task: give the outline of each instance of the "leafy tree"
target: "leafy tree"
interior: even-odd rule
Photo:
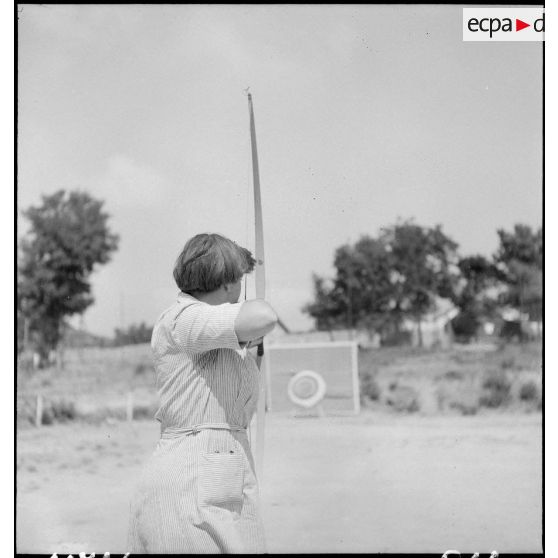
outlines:
[[[345,245],[338,248],[334,255],[335,278],[330,282],[314,274],[314,279],[315,301],[305,306],[304,311],[314,318],[318,329],[330,329],[363,327],[381,329],[389,319],[388,315],[391,289],[389,261],[390,257],[381,241],[364,235],[354,246]]]
[[[42,197],[42,203],[23,212],[30,224],[30,231],[20,243],[18,273],[18,319],[25,323],[27,341],[44,359],[49,351],[56,348],[63,334],[64,321],[66,317],[84,312],[94,301],[90,291],[89,279],[96,265],[107,263],[118,244],[118,236],[110,231],[107,224],[108,214],[103,211],[103,202],[96,200],[86,193],[77,191],[67,193],[62,189],[54,194]]]
[[[443,233],[440,224],[432,228],[422,227],[411,222],[404,222],[383,230],[382,240],[391,255],[391,267],[398,277],[395,301],[395,306],[401,314],[415,320],[418,326],[419,346],[422,346],[422,337],[421,322],[426,314],[433,309],[436,297],[452,299],[458,278],[458,271],[456,267],[458,244]]]
[[[444,234],[439,226],[427,229],[411,222],[402,222],[383,230],[377,239],[365,235],[352,246],[344,245],[336,250],[334,261],[335,277],[329,286],[324,278],[314,276],[315,300],[302,309],[315,319],[318,329],[352,327],[398,332],[403,317],[410,317],[419,323],[419,341],[422,345],[420,322],[423,317],[433,306],[436,296],[447,298],[452,297],[457,277],[455,265],[457,244]]]
[[[513,232],[507,232],[501,228],[497,231],[499,238],[500,244],[494,256],[496,262],[506,264],[511,261],[518,261],[524,264],[533,266],[542,270],[543,260],[543,247],[542,230],[540,227],[537,231],[533,231],[530,226],[522,224],[515,224]]]
[[[461,277],[453,299],[454,304],[459,308],[460,312],[452,321],[453,330],[457,336],[468,339],[476,335],[482,317],[492,317],[497,307],[497,296],[496,296],[500,273],[493,263],[481,255],[473,255],[459,259],[458,266]]]
[[[516,224],[512,233],[502,229],[498,230],[500,243],[494,257],[501,279],[506,285],[507,289],[502,298],[501,303],[509,305],[528,315],[532,321],[542,321],[542,281],[543,251],[542,228],[534,232],[528,225]]]
[[[314,318],[318,330],[326,330],[330,331],[335,328],[343,321],[344,307],[341,296],[339,298],[340,290],[326,284],[326,279],[313,273],[312,279],[314,286],[314,302],[306,305],[303,310]]]
[[[542,279],[542,270],[530,265],[512,259],[506,266],[507,287],[507,291],[503,297],[503,301],[528,316],[530,320],[539,322],[542,321],[543,296]]]

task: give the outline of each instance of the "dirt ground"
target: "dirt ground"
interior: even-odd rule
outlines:
[[[441,552],[451,548],[466,552],[541,552],[542,517],[541,414],[487,414],[470,417],[401,415],[367,411],[352,417],[295,418],[285,414],[268,414],[262,494],[269,552],[319,552]],[[77,423],[24,430],[18,436],[17,521],[17,553],[107,552],[124,554],[130,495],[144,462],[153,449],[159,434],[158,425],[150,420],[94,426]]]

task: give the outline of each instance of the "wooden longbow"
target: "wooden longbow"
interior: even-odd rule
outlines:
[[[249,109],[251,146],[253,178],[254,196],[255,231],[255,257],[256,261],[255,272],[255,284],[256,298],[265,300],[265,266],[262,209],[259,170],[255,125],[252,97],[251,93],[247,93]],[[264,356],[264,345],[263,340],[257,347],[256,363],[260,372],[260,390],[258,400],[256,422],[256,471],[260,484],[262,479],[263,473],[264,439],[266,404],[266,379],[262,364]]]

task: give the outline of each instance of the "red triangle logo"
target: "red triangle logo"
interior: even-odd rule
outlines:
[[[531,26],[527,23],[521,20],[516,18],[516,31],[519,31],[524,29]]]

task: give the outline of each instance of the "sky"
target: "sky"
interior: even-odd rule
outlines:
[[[172,303],[178,290],[172,279],[172,266],[185,241],[198,232],[219,232],[252,249],[254,245],[251,155],[246,87],[253,95],[259,154],[266,260],[267,298],[290,329],[309,329],[313,323],[300,309],[312,299],[312,273],[332,277],[335,248],[409,217],[422,226],[442,225],[443,231],[458,243],[461,255],[492,255],[498,244],[497,230],[520,222],[538,228],[542,223],[542,43],[516,42],[462,42],[462,7],[436,5],[21,5],[18,25],[18,210],[40,203],[41,196],[60,189],[85,191],[104,201],[111,229],[120,235],[120,244],[110,263],[99,268],[91,278],[95,303],[84,315],[84,326],[93,333],[111,335],[115,328],[143,321],[150,324]],[[19,236],[26,232],[24,219],[18,218]],[[253,284],[248,283],[248,297],[254,296]]]

